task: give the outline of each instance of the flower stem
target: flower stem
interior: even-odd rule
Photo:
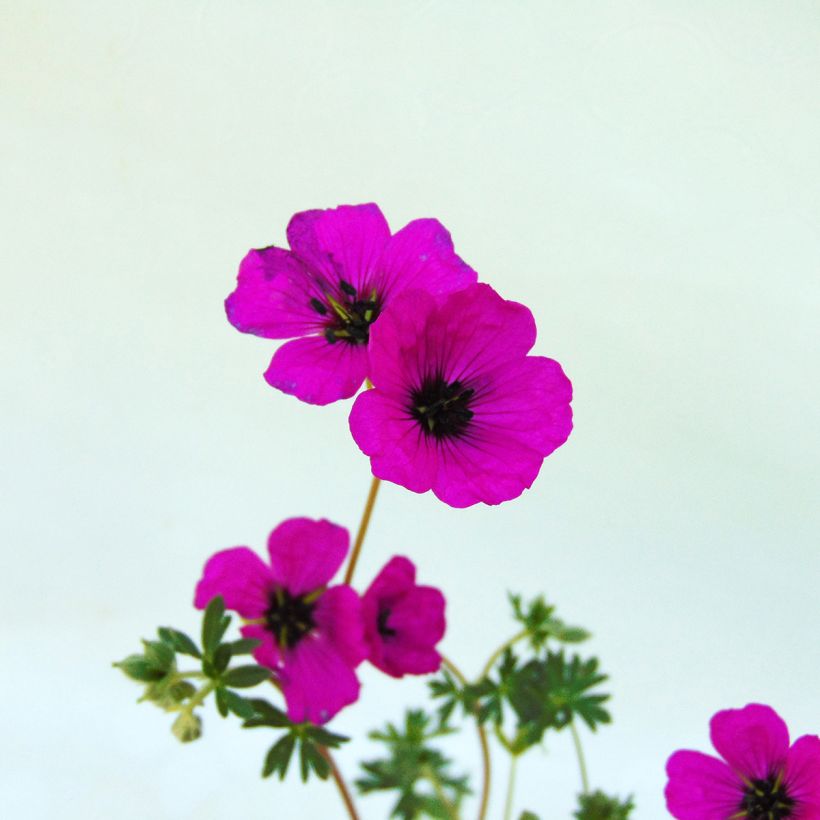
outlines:
[[[505,803],[504,820],[511,820],[512,816],[513,800],[517,768],[518,756],[512,754],[511,759],[506,799]]]
[[[444,791],[440,781],[431,767],[425,766],[423,770],[424,775],[432,785],[436,795],[444,808],[448,816],[452,820],[458,820],[459,815],[456,808],[448,798]]]
[[[479,721],[476,714],[476,724],[481,748],[483,771],[483,778],[478,820],[485,820],[487,812],[489,799],[491,776],[491,757],[485,728]],[[469,683],[462,672],[447,658],[442,655],[442,662],[459,681],[463,687]]]
[[[179,707],[179,711],[192,715],[194,709],[202,703],[212,691],[216,688],[217,682],[213,680],[208,680],[198,691],[194,693],[188,701]]]
[[[380,479],[374,476],[370,488],[368,496],[354,544],[345,575],[344,580],[344,584],[350,584],[353,576],[367,531],[380,484]]]
[[[519,641],[528,636],[528,632],[525,628],[505,642],[495,650],[486,663],[479,678],[480,681],[489,676],[489,675],[498,659],[502,656],[505,651]]]
[[[589,784],[587,770],[580,737],[574,722],[570,720],[569,725],[573,739],[578,760],[582,784],[583,794],[589,793]]]
[[[351,820],[360,820],[350,792],[339,769],[338,768],[333,757],[328,749],[320,746],[319,751],[329,764],[332,776],[335,782],[348,814]]]

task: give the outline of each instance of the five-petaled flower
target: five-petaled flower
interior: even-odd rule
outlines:
[[[371,380],[375,388],[358,395],[350,415],[350,431],[362,451],[371,458],[372,474],[420,493],[428,490],[453,507],[465,507],[480,502],[495,504],[517,497],[534,482],[545,457],[562,444],[572,430],[571,385],[558,363],[549,358],[527,355],[536,340],[536,328],[531,312],[521,304],[503,300],[489,285],[477,284],[438,298],[414,289],[399,296],[373,330],[370,345]]]
[[[790,745],[787,725],[770,706],[750,704],[743,708],[719,711],[710,722],[712,744],[724,760],[695,751],[677,751],[669,759],[667,765],[668,782],[665,793],[668,810],[676,820],[808,820],[820,820],[820,738],[810,735],[802,736]]]
[[[362,598],[365,637],[368,645],[368,660],[379,669],[394,677],[401,677],[407,674],[424,674],[438,671],[442,659],[435,647],[445,633],[445,599],[441,591],[433,587],[417,585],[415,580],[416,568],[410,560],[401,556],[395,556],[383,567]]]
[[[287,234],[290,250],[273,247],[250,251],[240,265],[237,287],[224,303],[229,321],[240,331],[268,338],[292,339],[277,350],[264,376],[269,384],[308,403],[322,405],[354,395],[369,374],[368,344],[371,327],[399,294],[412,286],[439,295],[476,282],[476,273],[455,254],[449,232],[435,219],[417,219],[392,235],[384,217],[375,203],[296,213],[289,222]]]
[[[354,669],[366,656],[360,597],[347,585],[327,586],[343,561],[350,545],[347,530],[322,519],[292,518],[283,522],[268,536],[269,566],[248,547],[238,547],[218,552],[208,560],[196,589],[194,605],[203,610],[216,595],[221,595],[227,608],[234,610],[248,622],[242,629],[243,636],[262,641],[253,653],[257,662],[270,668],[282,688],[290,718],[295,721],[326,722],[345,706],[358,700],[359,684]]]

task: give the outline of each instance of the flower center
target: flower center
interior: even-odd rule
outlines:
[[[377,629],[380,635],[384,638],[388,638],[395,637],[397,633],[395,630],[388,626],[387,622],[391,613],[389,609],[384,608],[379,611],[377,619]]]
[[[270,599],[270,605],[265,614],[265,625],[274,635],[278,645],[282,648],[291,649],[314,628],[313,612],[315,608],[315,602],[308,600],[309,596],[293,596],[285,589],[277,587]]]
[[[412,392],[410,411],[412,416],[419,421],[424,432],[438,439],[461,436],[474,414],[469,408],[470,402],[474,394],[474,389],[465,387],[459,380],[449,383],[440,376],[426,379],[421,388]]]
[[[752,780],[745,790],[737,817],[749,820],[783,820],[791,816],[795,803],[788,795],[783,784],[781,775],[771,775],[767,778]]]
[[[333,343],[340,339],[350,344],[363,345],[368,344],[370,325],[378,318],[381,308],[375,289],[371,290],[368,298],[362,298],[354,287],[342,279],[339,283],[338,299],[329,293],[325,293],[326,303],[315,297],[310,300],[311,307],[322,316],[328,316],[330,323],[325,327],[324,334],[328,342]]]

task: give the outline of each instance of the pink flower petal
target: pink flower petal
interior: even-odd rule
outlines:
[[[343,341],[331,343],[323,336],[311,336],[287,342],[277,350],[264,376],[270,385],[307,403],[318,405],[323,405],[353,396],[361,386],[367,374],[368,358],[366,346],[353,345]]]
[[[326,590],[318,600],[314,614],[317,630],[333,644],[345,662],[354,669],[367,657],[367,646],[365,642],[362,618],[362,603],[357,593],[349,585],[337,585]]]
[[[743,784],[725,763],[713,757],[694,751],[678,751],[669,758],[666,769],[668,778],[665,794],[668,812],[678,820],[726,820],[739,810],[743,797]]]
[[[225,310],[230,323],[240,331],[268,338],[291,338],[322,332],[323,324],[322,318],[310,305],[314,287],[302,263],[288,251],[274,247],[250,251],[240,263],[237,287],[225,300]]]
[[[784,781],[789,797],[797,801],[800,813],[795,815],[796,820],[820,820],[820,737],[807,735],[799,738],[791,747],[787,755]]]
[[[273,670],[277,670],[282,661],[281,655],[272,633],[267,629],[260,625],[252,624],[254,625],[246,625],[241,628],[241,633],[244,637],[262,641],[253,652],[253,656],[257,663]]]
[[[329,638],[322,636],[308,636],[286,655],[284,668],[280,676],[287,705],[288,716],[295,722],[308,721],[318,724],[326,723],[343,707],[356,701],[359,695],[360,685],[352,668],[345,660]]]
[[[293,216],[287,228],[287,236],[291,249],[317,273],[331,283],[337,283],[342,279],[360,291],[373,284],[373,277],[384,249],[390,237],[389,227],[378,206],[373,203],[355,206],[345,205],[333,209],[304,211]]]
[[[268,547],[274,581],[287,589],[291,595],[298,596],[314,591],[326,585],[340,567],[348,550],[349,538],[347,530],[324,519],[292,518],[281,523],[269,536]]]
[[[237,547],[216,553],[205,564],[203,575],[196,588],[194,604],[198,609],[204,609],[212,599],[218,595],[223,597],[226,608],[233,610],[243,617],[251,619],[261,617],[269,607],[269,595],[274,583],[270,568],[248,547]]]
[[[379,267],[381,274],[380,282],[382,293],[391,299],[407,288],[419,287],[434,295],[457,290],[477,281],[477,273],[455,254],[450,234],[437,219],[419,219],[411,222],[391,237],[386,246]]]
[[[770,706],[750,704],[743,708],[726,710],[717,713],[710,722],[711,738],[714,747],[734,771],[748,779],[765,779],[773,773],[781,770],[785,764],[789,748],[789,734],[785,723]]]

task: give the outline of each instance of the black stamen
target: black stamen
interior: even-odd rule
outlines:
[[[340,280],[339,285],[340,289],[347,295],[351,297],[355,297],[358,291],[350,284],[344,280]]]
[[[377,619],[377,629],[380,635],[385,638],[388,638],[396,636],[397,632],[386,624],[391,613],[389,609],[385,608],[379,611]]]
[[[334,309],[332,324],[323,331],[328,342],[333,343],[342,339],[350,344],[365,345],[369,340],[369,329],[372,323],[378,318],[380,311],[380,304],[375,290],[371,291],[369,299],[355,299],[357,290],[344,280],[340,280],[339,288],[350,298],[337,301],[331,297],[328,297]]]
[[[298,596],[294,597],[286,590],[280,588],[270,597],[270,606],[265,615],[265,623],[267,627],[274,635],[278,644],[287,648],[293,648],[298,642],[314,628],[313,613],[316,604],[307,602],[303,597]]]
[[[739,810],[745,813],[746,820],[785,820],[791,816],[796,802],[789,797],[782,780],[782,775],[773,774],[765,779],[756,779],[751,781],[751,785],[746,788]]]
[[[310,299],[310,304],[316,312],[322,315],[326,315],[328,311],[326,306],[318,299],[314,297]]]
[[[466,387],[457,380],[449,384],[441,375],[426,379],[421,387],[411,394],[410,414],[420,422],[423,432],[438,439],[449,437],[459,437],[463,434],[474,414],[468,407],[474,394],[474,389]]]
[[[324,332],[325,337],[328,342],[332,344],[336,342],[337,338],[335,332],[333,328],[326,328]]]

